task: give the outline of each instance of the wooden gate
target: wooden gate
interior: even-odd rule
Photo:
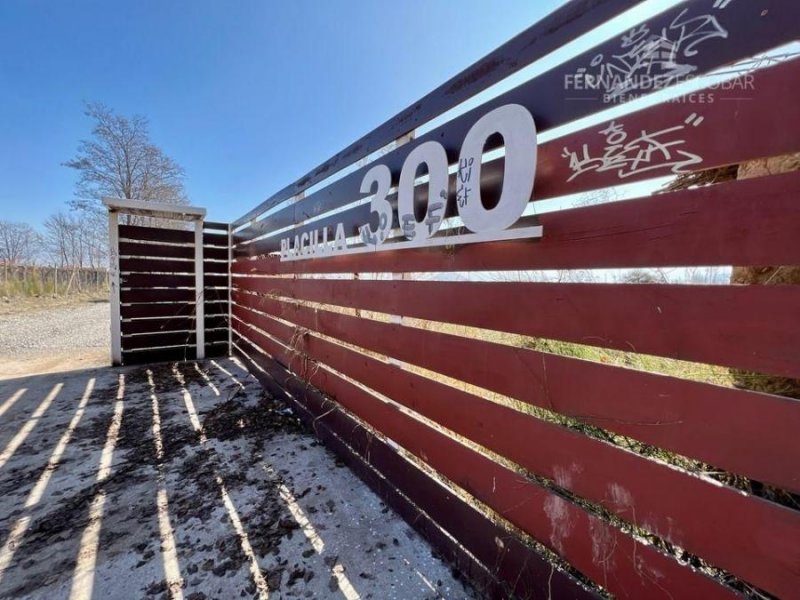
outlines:
[[[267,386],[288,400],[333,450],[489,597],[578,597],[663,598],[800,597],[800,406],[796,399],[731,386],[729,368],[748,376],[800,378],[800,285],[728,285],[730,266],[800,265],[800,172],[718,183],[652,195],[603,202],[617,186],[709,170],[800,151],[800,61],[770,59],[739,66],[726,76],[708,76],[689,94],[669,99],[669,87],[797,41],[800,24],[795,0],[699,0],[680,3],[478,105],[431,120],[639,2],[574,0],[233,222],[233,348]],[[691,283],[700,269],[719,270],[725,279]],[[667,89],[648,106],[636,98]],[[590,206],[569,198],[591,192]]]
[[[112,364],[129,365],[171,360],[182,360],[227,355],[229,351],[229,248],[228,225],[204,221],[205,210],[193,207],[126,200],[106,199],[105,203],[109,210],[109,235],[111,247],[111,308]],[[135,224],[121,222],[120,216],[133,217]],[[160,227],[149,225],[152,220],[158,220]]]

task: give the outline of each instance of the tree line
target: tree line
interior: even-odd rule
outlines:
[[[84,220],[80,215],[60,212],[47,218],[39,231],[28,223],[5,221],[0,221],[0,263],[10,266],[25,266],[40,265],[57,266],[61,268],[102,268],[108,265],[108,248],[106,227],[97,227],[99,219]]]
[[[108,266],[108,232],[106,212],[100,199],[108,197],[181,204],[188,203],[184,185],[184,169],[150,140],[148,119],[140,115],[129,117],[118,114],[102,103],[90,103],[85,106],[85,114],[92,122],[91,136],[80,141],[76,155],[62,164],[78,173],[74,197],[66,202],[65,209],[50,216],[36,227],[29,223],[0,220],[0,263],[9,266],[32,265],[46,265],[64,268],[103,268]],[[127,223],[159,226],[158,220],[128,216]]]

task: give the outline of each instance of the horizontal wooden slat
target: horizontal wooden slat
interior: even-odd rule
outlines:
[[[227,233],[228,227],[229,226],[227,223],[211,221],[204,221],[203,226],[204,230],[219,230],[223,231]]]
[[[174,317],[172,318],[142,319],[123,321],[121,324],[121,331],[123,336],[135,334],[152,333],[152,334],[164,332],[186,331],[194,329],[196,320],[192,317]],[[123,345],[125,338],[123,337]]]
[[[714,0],[683,2],[646,22],[646,31],[662,31],[677,38],[692,24],[713,19],[713,24],[719,24],[721,29],[691,43],[684,38],[674,46],[670,43],[671,51],[678,54],[681,64],[686,64],[695,76],[715,68],[793,40],[796,34],[791,24],[794,8],[792,0],[772,0],[768,12],[756,3],[734,2],[723,10],[715,10]],[[458,117],[405,145],[380,160],[398,164],[391,167],[395,170],[415,146],[430,140],[440,141],[454,158],[468,128],[483,114],[500,105],[513,103],[531,107],[540,132],[608,107],[600,90],[579,89],[565,85],[566,77],[586,68],[591,75],[600,67],[590,67],[597,56],[613,57],[631,50],[616,36],[554,68]],[[296,193],[334,173],[365,155],[357,154],[339,154],[312,174],[283,189],[233,223],[238,226],[248,221]],[[652,71],[653,60],[649,60],[640,69],[632,68],[633,75],[665,76],[668,71]],[[364,170],[357,170],[357,180],[362,180]],[[301,210],[309,212],[305,207],[313,204],[304,204]],[[348,161],[337,164],[346,155]],[[675,23],[684,23],[683,29]],[[651,89],[637,91],[648,93]]]
[[[120,275],[121,287],[126,288],[178,287],[195,287],[195,275],[138,273],[129,273]],[[204,274],[203,280],[205,286],[210,287],[222,286],[227,287],[228,283],[228,277],[224,274]]]
[[[697,161],[686,170],[698,170],[800,150],[800,141],[791,127],[781,126],[787,122],[800,122],[800,107],[790,101],[794,94],[800,95],[800,60],[795,60],[753,74],[753,90],[744,94],[741,89],[709,89],[706,93],[716,97],[713,109],[682,103],[667,102],[598,124],[547,142],[538,146],[536,178],[533,197],[539,200],[672,174],[673,164],[693,155]],[[361,198],[360,184],[368,167],[364,167],[304,199],[297,201],[236,235],[237,242],[257,235],[302,222]],[[617,168],[596,169],[606,150],[606,136],[600,133],[609,129],[613,123],[626,133],[626,140],[634,149],[627,149]],[[363,205],[337,213],[327,220],[329,227],[343,222],[347,235],[354,235],[359,226],[369,221],[369,205]],[[493,161],[482,168],[481,179],[482,187],[498,186],[503,178],[503,161]],[[596,157],[582,174],[575,176],[564,153],[566,148],[584,158],[584,146],[588,155]],[[380,159],[398,177],[406,152],[404,147]],[[457,214],[455,174],[450,177],[447,217]],[[247,250],[251,255],[277,250],[278,240],[272,240]],[[533,90],[527,102],[534,116],[542,94]],[[635,142],[632,134],[653,133],[654,142]],[[283,235],[295,235],[322,225],[311,223]],[[427,185],[421,185],[417,193],[421,201],[427,201]],[[656,149],[656,143],[671,143],[665,155]],[[679,127],[670,134],[654,134]],[[772,117],[775,113],[783,115],[779,122]],[[450,160],[457,161],[457,146]],[[388,198],[396,206],[396,193]],[[393,227],[399,227],[395,213]],[[695,120],[685,123],[692,115]]]
[[[226,247],[209,246],[205,246],[203,250],[203,254],[205,259],[211,259],[225,261],[229,260],[229,249]]]
[[[195,274],[188,275],[172,274],[130,273],[132,274],[122,274],[120,277],[120,284],[122,288],[178,287],[193,288],[195,284]]]
[[[130,335],[122,337],[122,344],[123,350],[132,350],[148,348],[179,346],[185,345],[190,346],[196,343],[195,332],[193,328],[188,331],[167,331],[150,334]],[[227,329],[207,329],[205,332],[205,339],[207,344],[226,341],[228,340],[228,334]]]
[[[129,289],[123,288],[119,291],[122,304],[129,303],[168,302],[190,302],[195,300],[197,295],[194,289]]]
[[[261,355],[250,343],[239,337],[239,344],[249,352],[239,351],[239,355],[266,388],[290,404],[319,437],[411,525],[435,546],[439,553],[452,561],[469,575],[472,571],[469,556],[463,553],[462,545],[506,584],[496,584],[490,589],[479,589],[486,597],[505,600],[511,596],[524,599],[543,597],[550,593],[553,598],[591,598],[595,596],[562,571],[553,569],[541,556],[494,523],[485,515],[431,478],[327,400],[277,363]],[[438,531],[437,524],[457,539],[456,543]],[[392,479],[388,480],[376,475],[370,466]]]
[[[122,288],[120,292],[121,296],[121,302],[124,304],[129,304],[149,302],[194,302],[197,295],[194,289],[182,288],[138,288],[134,289]],[[228,289],[208,288],[204,288],[201,294],[208,303],[227,303],[228,293]]]
[[[223,289],[219,288],[211,288],[207,287],[203,289],[203,296],[206,302],[220,302],[227,303],[228,299],[229,291],[227,287]]]
[[[211,315],[228,314],[229,310],[229,306],[227,301],[212,301],[204,303],[204,313],[207,315]]]
[[[140,241],[148,241],[175,244],[180,244],[194,246],[195,237],[194,226],[189,230],[180,230],[172,229],[124,225],[120,225],[119,235],[120,239]],[[227,228],[224,233],[211,231],[204,231],[203,236],[203,242],[204,246],[227,246]],[[204,225],[204,229],[211,229],[209,228]]]
[[[146,333],[153,333],[169,331],[183,331],[195,329],[195,320],[193,316],[181,316],[179,317],[156,318],[148,319],[124,320],[121,324],[121,330],[123,335]],[[227,317],[222,315],[206,317],[205,322],[205,327],[209,329],[216,328],[223,328],[227,327]]]
[[[204,268],[204,272],[209,273],[224,274],[228,273],[228,262],[223,262],[208,260],[204,260],[203,264]]]
[[[145,243],[130,242],[122,240],[119,244],[119,250],[120,256],[150,256],[160,258],[181,258],[194,259],[194,245],[186,246],[171,246],[167,244]],[[203,258],[224,261],[228,261],[228,249],[216,246],[203,246]]]
[[[121,258],[119,262],[120,271],[123,273],[151,273],[155,272],[162,273],[194,273],[194,261],[190,260],[163,260],[132,258]]]
[[[194,227],[190,230],[185,230],[125,225],[120,225],[119,230],[120,240],[160,242],[164,243],[194,246],[195,236]],[[210,231],[204,231],[203,236],[203,240],[204,246],[227,246],[227,228],[225,228],[225,233],[221,233]],[[204,229],[212,229],[210,228],[204,226]]]
[[[762,588],[777,593],[800,586],[800,575],[793,569],[800,561],[800,513],[698,477],[557,425],[552,424],[413,373],[321,338],[314,334],[306,334],[298,341],[296,328],[235,306],[235,316],[288,344],[291,339],[297,351],[342,373],[453,431],[525,467],[528,471],[552,480],[576,495],[590,500],[630,522],[644,524],[651,531]],[[794,545],[786,545],[785,539],[797,539]],[[297,370],[301,362],[287,365]],[[741,548],[752,548],[743,554]]]
[[[604,521],[549,490],[527,481],[519,475],[380,400],[362,388],[342,378],[322,364],[301,376],[334,398],[344,407],[423,460],[436,470],[560,555],[595,581],[600,582],[618,598],[641,598],[655,596],[665,592],[673,597],[689,597],[693,594],[711,598],[728,598],[736,596],[730,590],[614,528]],[[293,353],[237,319],[234,325],[236,331],[254,342],[284,364],[292,364]],[[662,574],[661,579],[641,577],[643,571]],[[607,577],[608,564],[614,564],[614,578]],[[606,560],[597,560],[598,552]]]
[[[129,350],[122,353],[124,365],[149,364],[168,361],[187,361],[196,359],[196,348],[193,344],[192,346],[180,346],[164,348],[146,349]],[[205,345],[205,358],[216,358],[228,355],[227,343],[216,343]]]
[[[424,329],[417,329],[304,306],[235,291],[232,299],[241,306],[254,309],[338,339],[546,409],[579,419],[583,421],[763,482],[800,493],[800,462],[794,450],[800,425],[800,410],[793,400],[622,368]]]
[[[425,249],[350,255],[281,263],[278,256],[233,262],[233,273],[285,274],[290,273],[471,271],[478,270],[520,270],[733,265],[744,266],[800,264],[800,243],[796,223],[800,217],[800,204],[796,200],[800,190],[800,172],[735,182],[636,199],[542,214],[536,218],[545,233],[538,240],[465,245],[454,249]]]
[[[196,348],[193,346],[184,346],[180,347],[127,351],[123,350],[122,355],[123,365],[148,364],[169,361],[177,361],[194,360],[196,357]]]
[[[121,315],[123,320],[127,319],[150,318],[167,318],[171,317],[176,318],[193,316],[195,311],[195,306],[193,302],[166,302],[164,303],[146,303],[124,304],[121,307]],[[213,301],[204,303],[204,311],[206,316],[227,315],[229,310],[227,301]]]
[[[233,284],[243,290],[440,321],[660,356],[735,367],[786,376],[800,376],[800,354],[797,350],[800,331],[797,309],[800,304],[800,288],[792,286],[727,286],[636,284],[590,284],[334,280],[237,277]]]
[[[186,346],[190,346],[194,345],[196,340],[194,331],[161,332],[152,334],[134,335],[130,335],[122,337],[122,345],[123,351],[150,348]]]
[[[148,257],[165,258],[194,259],[194,248],[191,246],[183,246],[149,243],[140,243],[121,240],[119,243],[119,251],[120,257]]]
[[[204,248],[213,247],[223,247],[227,248],[228,244],[228,234],[213,233],[209,233],[205,232],[203,236],[204,244]]]
[[[205,273],[203,278],[205,288],[225,288],[226,291],[228,287],[228,274],[221,274]]]
[[[122,319],[148,318],[165,317],[180,317],[193,316],[195,312],[195,306],[193,302],[174,302],[170,303],[158,303],[124,304],[120,307]]]
[[[128,225],[119,225],[119,236],[121,240],[140,240],[167,243],[194,245],[194,234],[193,230],[183,230],[164,228],[151,227]]]
[[[223,343],[227,343],[229,338],[227,326],[226,328],[206,329],[205,334],[205,339],[206,345],[213,345]]]

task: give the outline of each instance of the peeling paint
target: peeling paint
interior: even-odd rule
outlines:
[[[569,467],[561,466],[555,466],[553,470],[554,472],[554,480],[557,485],[565,489],[571,490],[574,477],[580,475],[583,470],[583,466],[578,463],[572,463]]]
[[[615,538],[609,526],[602,521],[596,518],[590,519],[590,529],[592,544],[592,560],[594,564],[602,567],[605,573],[614,566],[614,551],[616,544]]]
[[[674,519],[671,517],[666,517],[666,531],[662,524],[660,527],[659,524],[649,520],[645,520],[642,524],[643,528],[657,536],[668,541],[677,547],[684,547],[684,541],[681,530],[676,530]]]
[[[551,528],[550,539],[551,544],[559,553],[564,554],[565,550],[563,544],[563,540],[567,538],[573,530],[574,526],[570,519],[569,512],[569,502],[557,495],[551,495],[544,501],[544,510],[550,521]]]
[[[630,492],[625,488],[619,484],[615,483],[611,483],[608,487],[613,504],[620,509],[626,509],[634,506],[633,498]]]
[[[639,554],[635,558],[635,562],[634,566],[640,575],[646,575],[651,576],[652,579],[661,579],[666,576],[660,571],[647,564],[647,563]]]
[[[570,469],[560,466],[556,466],[554,469],[554,480],[557,485],[563,488],[567,489],[571,489],[572,479],[572,474]]]

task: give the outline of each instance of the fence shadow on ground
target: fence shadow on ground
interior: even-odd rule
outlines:
[[[171,363],[134,368],[84,370],[0,380],[0,597],[101,599],[137,596],[183,598],[191,593],[266,598],[270,592],[300,586],[318,595],[357,598],[388,585],[387,576],[410,598],[436,592],[436,582],[448,579],[448,568],[434,559],[405,524],[388,516],[376,498],[364,495],[356,479],[318,444],[284,406],[264,395],[259,384],[233,360]],[[396,575],[370,568],[376,554],[396,563]]]

